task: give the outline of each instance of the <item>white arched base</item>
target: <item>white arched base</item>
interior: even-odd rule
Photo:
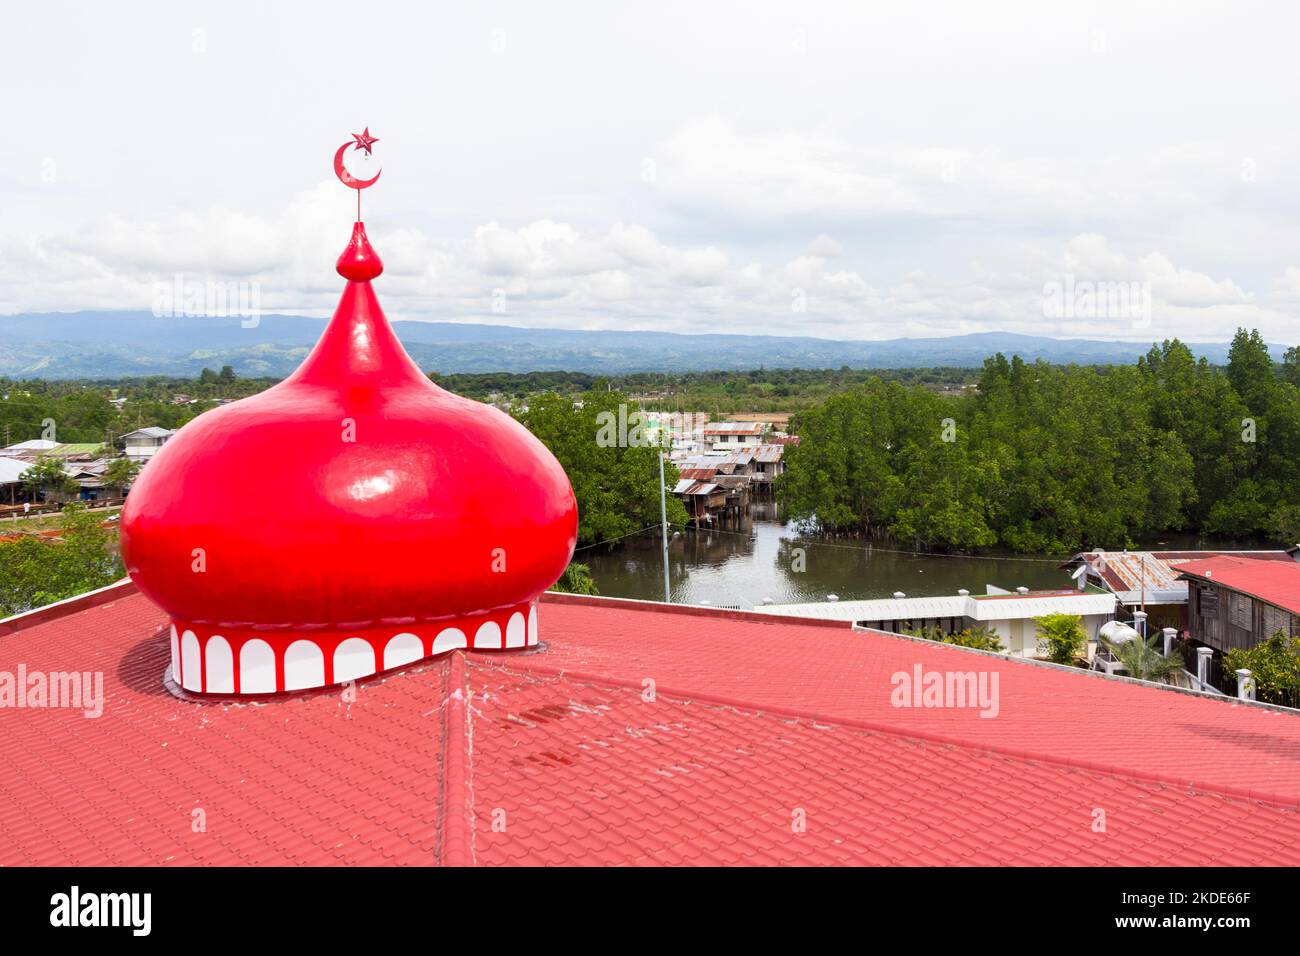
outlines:
[[[332,686],[410,664],[458,649],[493,651],[524,649],[538,645],[536,600],[509,608],[443,621],[354,630],[246,629],[172,621],[171,638],[172,675],[184,690],[195,693],[238,695],[277,693]]]

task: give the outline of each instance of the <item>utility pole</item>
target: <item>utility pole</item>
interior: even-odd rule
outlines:
[[[1145,613],[1145,553],[1140,559],[1140,564],[1141,610]]]
[[[671,603],[668,548],[668,525],[666,517],[666,491],[663,452],[656,444],[656,453],[658,458],[661,499],[661,519],[664,589],[664,603]]]

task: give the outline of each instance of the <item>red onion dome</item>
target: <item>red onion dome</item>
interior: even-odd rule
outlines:
[[[258,395],[205,412],[179,430],[141,471],[121,515],[121,547],[127,570],[142,591],[172,616],[172,676],[186,691],[222,694],[270,693],[339,684],[458,648],[501,650],[537,645],[536,599],[560,576],[574,552],[577,523],[576,503],[566,474],[551,453],[525,427],[495,408],[450,394],[430,381],[403,350],[381,309],[370,281],[383,269],[359,221],[336,269],[349,281],[323,337],[292,376]]]

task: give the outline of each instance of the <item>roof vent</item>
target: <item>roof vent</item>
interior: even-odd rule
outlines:
[[[901,591],[897,591],[892,594],[895,599],[902,599],[906,598],[906,594]]]
[[[1029,589],[1024,586],[1020,586],[1015,589],[1018,594],[1024,595],[1029,593]]]
[[[838,595],[832,593],[827,595],[827,600],[832,602],[839,601]]]
[[[969,596],[970,592],[968,589],[963,589],[958,590],[957,594],[962,597],[966,597]]]

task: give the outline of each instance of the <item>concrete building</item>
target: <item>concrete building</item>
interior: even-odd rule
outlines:
[[[735,448],[761,445],[765,427],[763,423],[755,422],[719,422],[706,425],[703,430],[703,438],[706,444],[716,448]]]
[[[1032,657],[1037,655],[1037,629],[1034,619],[1052,613],[1078,614],[1090,642],[1096,642],[1098,628],[1114,618],[1117,605],[1114,595],[1098,590],[1080,592],[1072,589],[1007,592],[992,588],[995,593],[977,596],[964,591],[948,596],[824,602],[754,606],[753,611],[766,614],[850,622],[860,626],[895,633],[927,627],[938,627],[949,633],[980,626],[998,633],[1005,650],[1013,656]]]
[[[137,460],[146,461],[154,455],[175,432],[169,429],[151,426],[126,433],[123,437],[125,456]]]

